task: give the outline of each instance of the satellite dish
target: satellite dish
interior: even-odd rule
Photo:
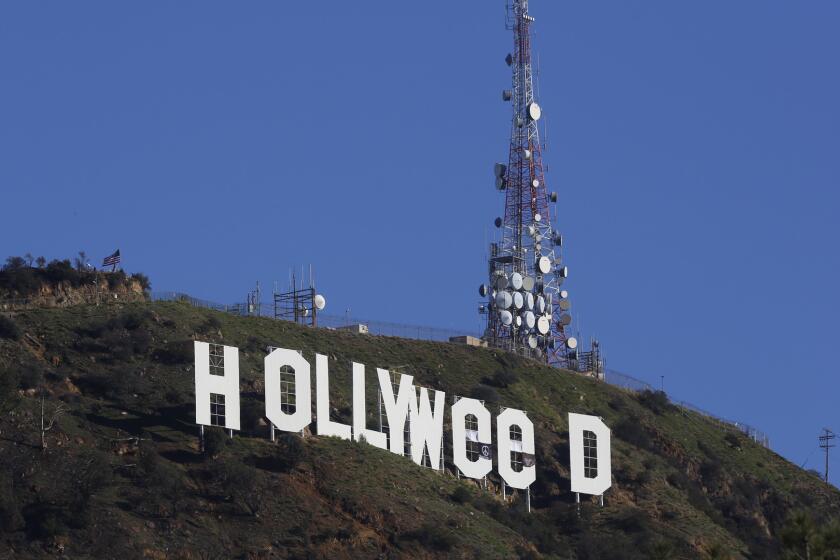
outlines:
[[[509,308],[512,303],[512,297],[510,292],[504,291],[500,291],[496,297],[496,303],[498,307],[504,310]]]
[[[561,234],[557,233],[554,237],[553,241],[556,247],[557,246],[562,246],[563,242],[563,238]]]
[[[532,152],[530,150],[526,149],[523,150],[523,155],[526,160],[530,160],[532,156]]]
[[[560,277],[565,278],[569,277],[568,276],[568,266],[558,267],[557,273]]]
[[[524,300],[523,296],[521,292],[514,292],[512,296],[513,304],[516,309],[521,309],[524,305]]]
[[[518,290],[522,289],[523,285],[523,278],[520,273],[514,272],[510,277],[510,284],[514,290]]]
[[[528,232],[531,237],[533,237],[536,235],[537,231],[535,227],[536,226],[530,225],[528,227]]]
[[[506,187],[506,182],[503,176],[498,176],[495,181],[495,185],[497,190],[504,190]]]
[[[323,310],[326,305],[326,301],[323,295],[318,294],[314,296],[313,301],[315,308],[319,311]]]
[[[542,256],[537,259],[537,268],[541,273],[546,274],[551,271],[551,261],[547,256]]]
[[[570,309],[571,305],[570,301],[567,299],[563,299],[558,303],[558,307],[562,310],[564,311],[568,311]]]
[[[513,320],[513,317],[510,311],[505,310],[501,310],[499,314],[502,324],[506,326],[510,326]]]
[[[535,325],[536,321],[536,317],[532,311],[527,311],[522,315],[524,323],[528,329],[533,329]]]
[[[575,337],[570,337],[566,339],[565,344],[568,349],[573,350],[577,347],[578,343]]]
[[[550,200],[552,203],[556,203],[558,199],[558,195],[557,192],[551,192],[549,196]]]
[[[544,335],[549,333],[550,329],[550,322],[548,318],[544,315],[539,317],[537,321],[537,329],[539,333]]]
[[[482,314],[486,313],[487,309],[488,308],[484,305],[480,305],[478,309],[479,313]]]
[[[480,296],[485,297],[487,296],[489,292],[489,287],[485,284],[483,284],[479,286],[479,292]]]
[[[564,299],[568,298],[568,291],[564,290],[561,290],[559,293],[560,298]]]
[[[527,343],[529,347],[533,349],[537,348],[538,342],[538,340],[536,336],[532,335],[530,335],[527,340]]]
[[[534,286],[534,278],[529,276],[527,276],[523,278],[523,289],[529,292],[533,290]]]
[[[520,128],[524,125],[524,121],[521,117],[517,116],[515,122],[517,127]]]
[[[497,217],[494,221],[495,226],[499,229],[502,225],[502,219],[501,217]]]
[[[505,58],[505,61],[508,66],[511,66],[513,61],[513,58],[511,53],[508,53]]]
[[[558,322],[561,326],[568,326],[571,322],[571,316],[567,314],[562,314],[559,319]]]
[[[541,115],[541,108],[536,102],[532,102],[528,107],[528,116],[534,121],[540,120]]]
[[[503,101],[510,101],[512,98],[512,91],[510,90],[504,90],[502,93]]]
[[[309,309],[303,308],[300,310],[303,317],[308,317],[310,313]]]
[[[533,179],[531,183],[532,185],[532,187],[537,188],[540,186],[540,182],[537,178]]]
[[[505,175],[506,169],[506,165],[502,163],[496,163],[494,166],[494,173],[495,177],[502,177]]]
[[[534,215],[534,219],[536,222],[540,222],[542,218],[541,216],[542,215],[538,213]]]
[[[525,295],[525,307],[531,311],[534,307],[534,297],[532,293],[528,292]]]
[[[546,308],[544,296],[540,295],[538,295],[536,299],[536,304],[535,306],[537,313],[542,314],[544,313]]]
[[[514,322],[517,327],[519,327],[522,325],[522,321],[521,317],[517,316],[514,318]]]
[[[503,275],[501,275],[496,278],[496,286],[497,290],[504,290],[507,288],[508,282],[507,278]]]

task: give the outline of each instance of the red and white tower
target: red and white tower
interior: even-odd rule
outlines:
[[[577,340],[567,334],[570,322],[568,293],[561,287],[569,273],[561,258],[562,237],[554,228],[556,193],[547,190],[544,172],[540,136],[541,108],[534,95],[530,27],[535,21],[528,11],[528,0],[513,0],[507,7],[507,28],[513,31],[514,47],[505,60],[512,71],[512,88],[503,91],[503,100],[512,103],[512,116],[508,164],[497,163],[494,168],[496,187],[505,197],[504,217],[496,217],[495,224],[500,230],[500,241],[490,244],[488,283],[480,286],[480,295],[488,300],[479,308],[486,316],[485,339],[491,347],[502,348],[564,367],[570,366],[577,356]]]

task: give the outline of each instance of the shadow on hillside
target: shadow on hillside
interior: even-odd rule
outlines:
[[[190,451],[182,449],[177,449],[175,450],[170,450],[159,452],[160,456],[168,460],[181,464],[196,464],[201,462],[204,460],[204,456],[200,453]]]
[[[196,436],[196,427],[184,421],[183,418],[189,418],[190,405],[176,405],[178,406],[163,407],[153,414],[127,409],[125,416],[111,417],[100,414],[89,413],[84,416],[87,420],[98,425],[124,431],[129,434],[138,435],[149,433],[155,441],[175,442],[179,440],[165,437],[159,428],[166,428],[170,431],[189,436]]]

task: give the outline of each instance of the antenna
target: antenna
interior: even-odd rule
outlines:
[[[819,436],[820,445],[819,446],[825,450],[825,474],[824,479],[827,484],[829,480],[829,449],[836,446],[830,443],[832,441],[837,437],[832,431],[827,428],[823,428],[823,435]]]
[[[484,299],[479,308],[486,319],[484,337],[489,346],[511,351],[561,367],[572,367],[578,362],[577,339],[571,336],[568,294],[559,289],[569,272],[561,257],[562,236],[556,232],[553,224],[557,197],[547,191],[540,133],[543,111],[537,100],[539,96],[539,79],[536,88],[531,49],[533,34],[531,27],[536,20],[529,12],[529,0],[507,0],[505,26],[513,32],[513,50],[503,59],[512,72],[511,86],[502,91],[502,101],[512,104],[508,161],[493,165],[493,189],[504,195],[504,214],[495,220],[497,242],[491,243],[487,263],[490,290],[480,292]]]

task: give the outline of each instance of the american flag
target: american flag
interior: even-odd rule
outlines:
[[[112,255],[106,257],[103,261],[103,267],[108,266],[115,266],[120,263],[120,251],[116,250]]]

